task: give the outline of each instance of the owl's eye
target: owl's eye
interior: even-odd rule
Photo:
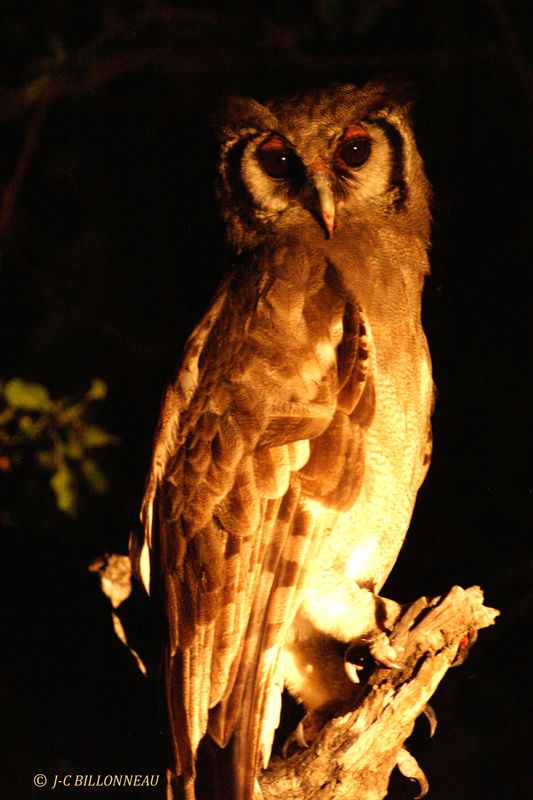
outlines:
[[[284,140],[278,136],[273,136],[261,144],[257,151],[257,155],[262,168],[271,178],[281,179],[287,177],[296,170],[297,163],[296,156]]]
[[[360,129],[361,133],[347,136],[341,143],[338,148],[336,154],[337,159],[342,166],[347,166],[351,168],[357,168],[363,165],[367,160],[371,151],[371,144],[370,139],[367,133]]]

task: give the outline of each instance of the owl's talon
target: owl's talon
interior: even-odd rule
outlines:
[[[360,683],[359,675],[358,673],[361,667],[354,664],[350,662],[345,660],[344,663],[344,668],[347,676],[352,683],[356,684]]]
[[[295,740],[300,747],[305,748],[309,747],[309,745],[305,738],[303,722],[300,721],[295,730]]]
[[[435,711],[431,705],[427,703],[422,712],[427,719],[429,723],[430,731],[430,737],[433,737],[438,723],[437,717]]]
[[[310,744],[306,741],[304,732],[303,721],[300,721],[295,729],[287,738],[282,749],[282,755],[285,759],[292,756],[291,749],[296,747],[300,749],[307,749]]]
[[[389,659],[384,659],[380,661],[381,665],[391,669],[401,669],[403,665],[398,661],[394,661]]]
[[[403,666],[398,660],[398,654],[394,648],[390,643],[388,635],[383,632],[376,637],[372,641],[369,648],[371,654],[376,661],[383,666],[393,669],[399,669]]]

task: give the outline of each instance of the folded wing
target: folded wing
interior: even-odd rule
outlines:
[[[364,431],[373,414],[370,336],[363,313],[344,287],[332,263],[303,264],[296,273],[281,261],[275,270],[237,269],[224,284],[211,307],[187,344],[180,372],[163,406],[143,508],[146,540],[152,545],[152,508],[157,507],[159,578],[168,624],[166,663],[167,695],[176,774],[182,774],[188,797],[194,797],[195,755],[206,731],[222,747],[233,737],[236,767],[236,800],[250,797],[259,757],[267,761],[280,703],[276,669],[279,650],[297,610],[307,565],[325,533],[300,502],[303,495],[316,497],[331,508],[346,508],[356,500],[364,474]],[[297,273],[298,282],[286,277]]]

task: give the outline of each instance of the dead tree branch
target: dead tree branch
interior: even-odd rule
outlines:
[[[27,130],[19,159],[16,166],[12,177],[5,190],[0,203],[0,232],[4,232],[8,229],[14,204],[21,185],[29,169],[32,156],[36,148],[38,139],[39,132],[43,124],[48,107],[48,98],[45,96],[37,107],[32,117]]]
[[[314,716],[312,723],[304,729],[305,739],[313,738],[312,744],[287,758],[273,757],[268,768],[259,777],[263,800],[384,800],[391,774],[395,766],[407,777],[420,783],[419,798],[427,793],[428,783],[423,771],[404,745],[421,713],[428,716],[432,735],[436,724],[435,716],[428,703],[448,669],[463,661],[479,630],[493,624],[499,612],[483,605],[483,592],[477,585],[466,590],[455,585],[446,596],[433,599],[421,598],[405,609],[390,638],[403,667],[399,669],[376,668],[361,686],[356,706]],[[129,645],[119,617],[120,605],[131,592],[131,565],[128,556],[111,556],[98,561],[90,568],[100,573],[102,590],[111,600],[115,630],[124,644]],[[139,666],[146,673],[137,653],[133,652]]]
[[[391,772],[396,765],[406,777],[418,780],[421,788],[419,797],[427,792],[427,781],[416,761],[403,746],[411,733],[417,717],[423,712],[445,673],[458,660],[458,654],[467,641],[473,639],[477,630],[492,625],[498,612],[483,605],[483,593],[478,586],[466,590],[456,586],[445,597],[432,600],[422,598],[408,607],[390,639],[405,666],[399,670],[376,668],[363,688],[357,709],[330,720],[312,746],[286,759],[274,759],[260,779],[264,800],[345,800],[356,797],[360,800],[382,800],[386,794]]]

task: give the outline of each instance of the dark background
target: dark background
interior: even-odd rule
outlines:
[[[422,720],[410,745],[429,778],[431,800],[494,800],[533,796],[530,712],[532,554],[525,526],[530,487],[526,473],[527,328],[530,263],[527,251],[531,226],[531,104],[533,81],[526,46],[532,34],[530,0],[468,2],[336,0],[295,5],[284,3],[174,3],[48,0],[40,3],[4,2],[0,22],[0,177],[3,195],[1,257],[1,374],[45,383],[55,397],[86,391],[91,375],[105,378],[110,393],[97,416],[123,443],[104,456],[111,489],[105,498],[84,497],[77,521],[68,521],[56,510],[45,480],[38,498],[21,481],[3,500],[3,622],[0,694],[6,722],[0,788],[1,798],[100,797],[129,800],[163,795],[145,790],[72,790],[63,794],[33,787],[34,773],[164,773],[155,694],[113,634],[107,605],[86,565],[100,552],[125,552],[130,529],[136,522],[161,391],[176,369],[182,344],[212,294],[224,268],[222,238],[212,189],[215,161],[211,122],[222,95],[245,92],[258,97],[339,80],[358,82],[392,71],[410,75],[419,87],[414,126],[435,195],[431,277],[426,286],[424,316],[439,394],[434,417],[435,453],[404,548],[385,592],[401,601],[444,592],[454,584],[483,586],[487,602],[503,612],[495,627],[482,632],[466,663],[446,676],[433,701],[440,724],[432,741]],[[408,781],[394,779],[389,798],[399,800],[417,794]]]

